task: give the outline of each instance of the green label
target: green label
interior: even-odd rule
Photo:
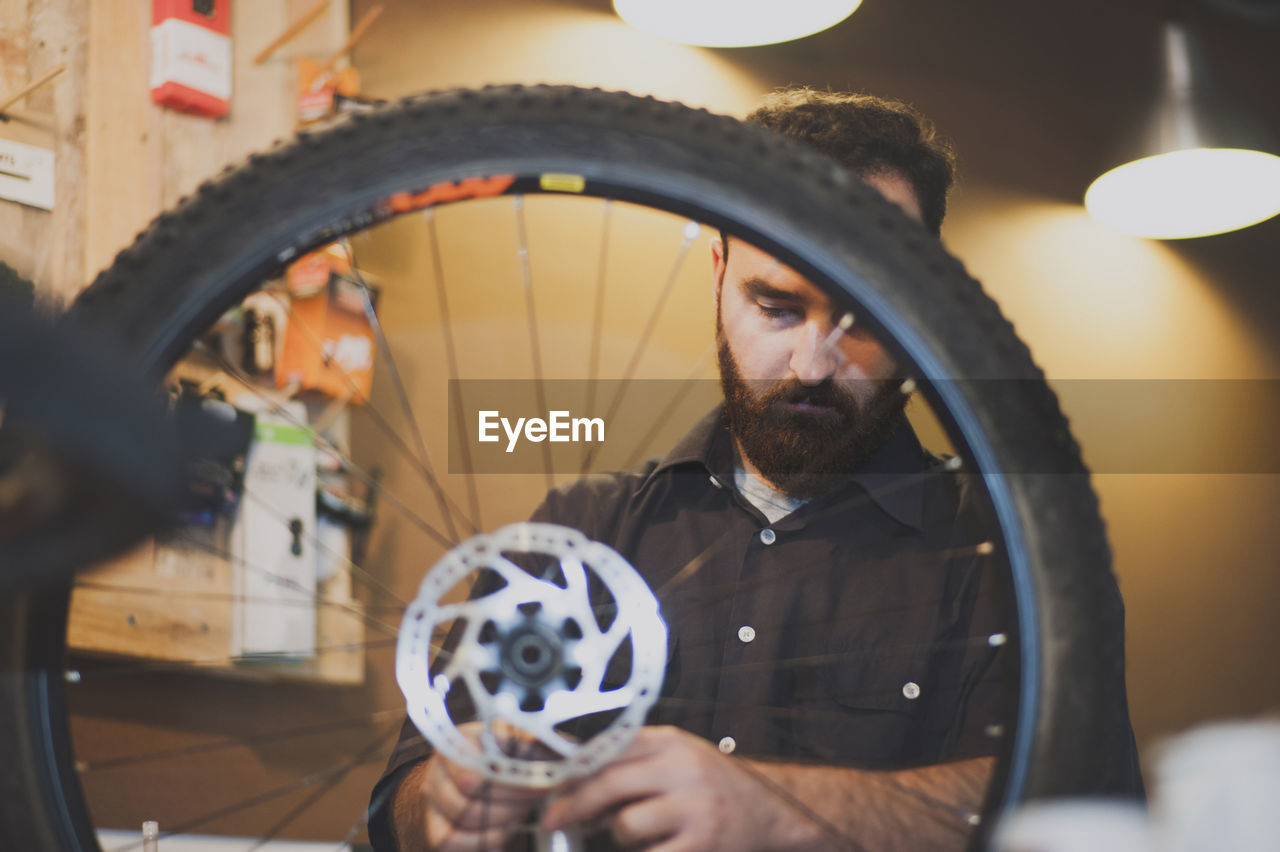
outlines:
[[[255,425],[255,440],[259,442],[295,445],[309,445],[313,444],[311,432],[307,429],[295,426],[266,422],[258,420]]]

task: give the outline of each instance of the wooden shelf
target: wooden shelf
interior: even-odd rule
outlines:
[[[80,575],[72,595],[67,641],[72,652],[171,663],[177,668],[245,678],[291,680],[351,685],[364,679],[366,625],[372,623],[354,597],[350,572],[339,570],[316,585],[315,653],[305,657],[237,656],[238,618],[242,618],[240,586],[245,564],[230,555],[229,532],[232,520],[223,518],[213,530],[192,529],[150,541],[122,557]],[[169,380],[182,378],[222,389],[232,404],[247,404],[249,391],[206,361],[191,359],[174,368]],[[242,500],[242,511],[253,511],[252,502]]]

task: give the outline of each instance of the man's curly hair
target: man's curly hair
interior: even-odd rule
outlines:
[[[777,131],[812,146],[864,177],[886,172],[899,174],[911,184],[921,208],[924,225],[935,235],[939,234],[946,207],[947,195],[954,179],[955,156],[950,144],[939,136],[931,122],[908,104],[871,95],[822,91],[804,87],[780,89],[767,96],[745,121]]]
[[[0,301],[9,301],[25,307],[31,307],[35,300],[35,292],[33,283],[24,277],[2,260],[0,260]]]

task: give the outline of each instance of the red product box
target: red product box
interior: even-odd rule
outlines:
[[[151,97],[154,102],[181,111],[215,118],[228,113],[232,87],[231,0],[153,0],[151,36]]]

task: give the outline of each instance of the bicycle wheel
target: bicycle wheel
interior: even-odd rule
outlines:
[[[378,525],[396,517],[397,531],[372,533],[372,554],[343,566],[371,587],[357,608],[367,628],[412,593],[365,577],[364,565],[384,559],[420,560],[418,574],[466,531],[518,518],[530,505],[510,484],[495,485],[453,448],[448,476],[432,470],[448,440],[454,393],[483,395],[482,380],[522,377],[535,394],[555,380],[578,381],[585,393],[618,399],[643,373],[642,360],[670,381],[708,373],[706,363],[675,346],[649,353],[657,315],[676,326],[670,340],[690,339],[689,308],[662,306],[685,282],[681,262],[715,228],[752,243],[824,290],[892,353],[915,382],[974,485],[989,536],[981,553],[1005,575],[1014,616],[1004,632],[963,641],[1007,640],[1017,675],[1006,722],[989,730],[1000,760],[985,802],[990,815],[1031,797],[1112,789],[1111,756],[1129,746],[1123,691],[1123,616],[1095,498],[1054,396],[998,309],[942,247],[848,172],[784,139],[698,110],[620,94],[541,86],[444,93],[407,101],[300,138],[227,173],[155,223],[78,299],[73,312],[123,338],[158,382],[193,352],[234,385],[254,385],[242,368],[219,354],[206,332],[219,318],[306,252],[346,239],[346,254],[375,255],[388,279],[401,262],[429,272],[393,306],[388,282],[377,330],[378,384],[355,415],[365,420],[343,451],[340,469],[379,493]],[[128,823],[137,815],[120,804],[119,767],[250,745],[259,764],[272,762],[262,743],[334,731],[352,717],[365,722],[335,765],[278,758],[301,778],[240,802],[246,808],[297,793],[283,820],[275,813],[229,823],[225,807],[164,818],[165,824],[277,836],[304,810],[341,812],[320,798],[347,784],[367,790],[367,766],[386,749],[388,704],[369,641],[371,700],[343,689],[266,687],[256,683],[222,684],[217,691],[247,700],[254,733],[212,737],[224,728],[205,720],[203,743],[102,760],[81,753],[78,779],[69,742],[62,658],[68,589],[27,594],[15,603],[7,657],[24,675],[6,703],[21,708],[0,757],[24,774],[38,807],[3,807],[8,837],[58,849],[96,848],[80,785],[111,802],[91,807],[99,821]],[[608,290],[629,327],[602,320],[593,290],[572,290],[548,313],[543,288],[581,273],[554,266],[577,258],[592,282],[608,281],[619,266],[659,263],[663,288]],[[129,690],[153,704],[153,689],[194,683],[168,662],[157,675],[124,664],[73,685],[72,709],[93,692],[109,709],[82,716],[113,720]],[[644,250],[610,261],[603,250],[625,225],[627,232],[670,233],[665,251]],[[539,452],[543,466],[515,472],[524,492],[536,492],[595,463],[558,468]],[[473,265],[471,282],[508,276],[503,298],[481,285],[446,286],[459,256]],[[539,254],[540,241],[567,233],[589,250]],[[330,828],[332,838],[359,834],[361,808],[348,804],[347,819]],[[261,725],[262,709],[287,704],[289,724]],[[459,371],[476,348],[491,355],[488,368]],[[415,326],[409,307],[431,304],[431,327]],[[618,379],[606,388],[599,379],[611,355]],[[429,352],[419,362],[407,356],[411,342]],[[336,710],[327,720],[310,712],[325,703]],[[222,789],[234,803],[242,781]]]
[[[23,305],[0,299],[0,508],[0,621],[5,636],[0,641],[0,714],[7,770],[1,783],[0,830],[20,848],[53,848],[52,837],[37,826],[60,820],[45,809],[75,807],[63,798],[56,782],[32,761],[33,730],[61,724],[56,710],[31,693],[33,669],[60,669],[57,648],[30,648],[26,633],[33,621],[55,624],[65,619],[65,607],[49,603],[63,597],[70,572],[88,563],[110,557],[161,526],[168,508],[183,495],[178,442],[158,400],[134,377],[134,365],[81,328],[37,314]],[[150,457],[143,467],[133,463],[142,453]]]
[[[179,493],[178,445],[159,402],[132,377],[134,365],[87,332],[38,314],[21,305],[0,299],[0,493],[0,587],[57,579],[85,562],[110,556],[155,527]],[[153,463],[140,470],[122,461],[139,453],[154,451]],[[85,421],[96,417],[97,428],[85,429]]]

